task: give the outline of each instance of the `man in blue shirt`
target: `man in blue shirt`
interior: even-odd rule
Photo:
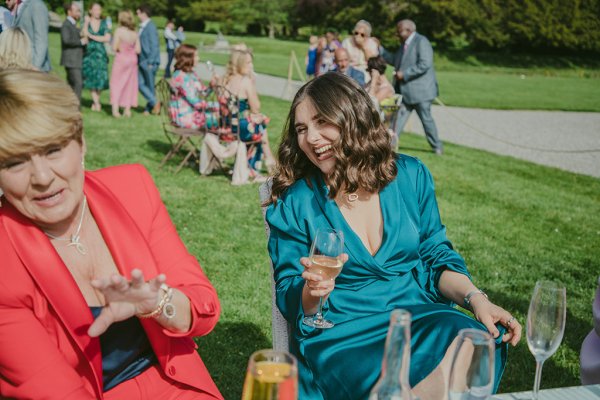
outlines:
[[[350,64],[349,56],[347,51],[344,47],[340,47],[335,50],[335,62],[337,66],[336,71],[340,72],[350,77],[356,81],[361,87],[365,87],[365,76],[363,72],[354,68]]]

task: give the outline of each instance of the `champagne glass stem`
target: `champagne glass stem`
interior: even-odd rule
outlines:
[[[322,295],[319,299],[319,303],[317,315],[316,313],[315,318],[317,322],[318,320],[318,323],[322,323],[324,318],[323,317],[322,311],[323,305],[323,298]]]
[[[535,375],[534,386],[532,394],[532,400],[538,400],[540,384],[541,382],[542,369],[543,365],[543,361],[536,361],[536,371]]]

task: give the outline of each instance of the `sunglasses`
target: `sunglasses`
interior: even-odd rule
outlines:
[[[365,33],[357,32],[359,31],[354,31],[353,34],[355,36],[359,36],[359,35],[364,38],[366,36]]]

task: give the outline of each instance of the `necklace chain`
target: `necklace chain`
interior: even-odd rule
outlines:
[[[45,231],[43,232],[52,239],[60,241],[68,241],[67,247],[75,246],[74,247],[80,254],[85,255],[87,254],[87,249],[85,245],[80,242],[80,233],[82,226],[83,219],[84,219],[87,202],[86,198],[84,195],[82,206],[81,216],[77,227],[75,232],[71,236],[70,238],[63,238],[55,236]]]

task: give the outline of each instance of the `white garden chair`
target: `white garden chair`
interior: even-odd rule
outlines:
[[[273,349],[281,351],[289,351],[289,339],[291,332],[291,327],[280,312],[276,304],[275,297],[275,283],[273,277],[273,265],[269,257],[269,268],[271,281],[272,305],[272,339]],[[270,232],[269,226],[265,218],[266,208],[263,204],[270,199],[271,193],[272,178],[270,178],[259,187],[259,192],[267,240],[269,240]]]

